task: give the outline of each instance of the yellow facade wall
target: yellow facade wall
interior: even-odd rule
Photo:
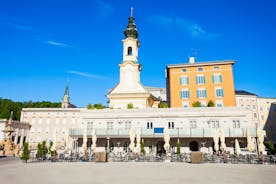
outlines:
[[[170,107],[174,107],[176,108],[183,107],[183,101],[189,101],[189,107],[192,107],[192,104],[197,101],[206,100],[206,106],[211,99],[215,104],[217,100],[223,100],[223,107],[234,107],[236,106],[234,86],[234,81],[233,77],[232,64],[228,63],[229,64],[220,64],[212,65],[204,66],[206,65],[200,66],[201,65],[191,66],[179,67],[167,68],[167,77],[169,81],[167,81],[167,85],[169,85],[169,99]],[[188,89],[190,92],[190,99],[180,99],[180,90],[189,88]],[[197,98],[197,94],[196,90],[199,88],[205,88],[207,93],[207,98]],[[222,74],[222,83],[218,84],[212,82],[212,74]],[[205,84],[196,84],[196,76],[199,74],[203,74],[206,80]],[[216,97],[215,90],[216,87],[221,87],[224,91],[224,97],[218,98]],[[180,85],[180,76],[189,76],[189,85]],[[214,69],[214,65],[220,69],[216,70]],[[204,71],[198,71],[198,68],[202,68]],[[182,69],[186,69],[186,72],[183,72]]]

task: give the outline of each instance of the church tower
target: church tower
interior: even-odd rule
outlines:
[[[62,99],[62,108],[69,108],[70,106],[70,102],[69,89],[68,84],[67,82],[64,95]]]
[[[116,108],[125,109],[129,107],[138,108],[144,108],[157,106],[158,108],[159,101],[150,94],[143,86],[140,82],[140,72],[142,68],[138,61],[138,49],[140,45],[138,38],[138,31],[135,24],[135,19],[133,15],[133,8],[131,8],[131,13],[129,19],[128,17],[128,22],[127,27],[124,32],[125,37],[122,41],[123,45],[123,60],[121,64],[119,64],[120,70],[120,79],[119,84],[108,93],[107,96],[109,100],[109,108]]]

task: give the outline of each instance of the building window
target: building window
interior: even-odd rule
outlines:
[[[126,54],[131,55],[132,55],[132,47],[128,47],[128,53]]]
[[[217,88],[215,89],[216,95],[216,97],[224,97],[224,90],[221,88]]]
[[[216,100],[216,107],[223,107],[223,101],[221,100]]]
[[[238,120],[234,120],[232,121],[233,123],[233,128],[240,128],[240,121]]]
[[[113,122],[107,122],[107,129],[113,129]]]
[[[207,121],[207,122],[210,128],[220,128],[220,124],[218,120],[211,120]]]
[[[182,69],[182,72],[186,72],[187,70],[186,69]]]
[[[130,129],[131,127],[131,122],[130,121],[126,121],[125,124],[125,129]]]
[[[196,84],[205,84],[206,82],[205,76],[203,75],[197,75],[196,78]]]
[[[216,71],[220,69],[219,68],[218,66],[214,66],[214,70]]]
[[[202,88],[198,89],[197,90],[197,98],[207,98],[207,94],[206,89]]]
[[[182,99],[186,99],[190,98],[190,93],[188,89],[182,89],[180,92],[180,98]]]
[[[222,75],[220,74],[213,74],[212,77],[212,82],[215,83],[221,84],[222,82]]]
[[[189,77],[187,76],[181,76],[180,79],[180,85],[188,85],[189,83]]]
[[[168,122],[168,128],[170,129],[174,129],[174,122]]]
[[[147,122],[147,129],[153,129],[153,123],[151,122]]]
[[[203,68],[198,68],[199,73],[200,72],[203,71]]]
[[[257,118],[257,114],[255,112],[254,114],[254,118]]]
[[[93,122],[87,122],[87,129],[93,129]]]
[[[190,128],[197,128],[197,124],[195,120],[191,120],[190,123]]]
[[[183,103],[182,101],[182,105],[184,108],[188,108],[189,106],[189,102],[188,101],[184,101]]]

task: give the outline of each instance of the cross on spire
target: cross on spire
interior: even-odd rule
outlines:
[[[131,17],[133,17],[133,7],[131,7],[130,16]]]

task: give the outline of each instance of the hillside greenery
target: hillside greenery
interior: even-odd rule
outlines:
[[[6,99],[0,98],[0,119],[4,119],[2,118],[8,119],[10,115],[10,112],[13,111],[13,119],[16,120],[20,120],[20,116],[22,108],[59,108],[61,107],[61,103],[45,101],[37,102],[30,101],[24,102],[15,102],[9,99]]]

